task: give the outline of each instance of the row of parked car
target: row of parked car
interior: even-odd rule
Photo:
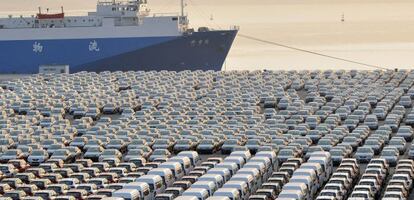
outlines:
[[[292,199],[315,199],[318,192],[323,185],[328,181],[331,176],[333,168],[333,165],[330,153],[321,151],[319,152],[313,152],[309,159],[304,164],[302,159],[288,160],[287,162],[283,163],[280,169],[280,172],[287,171],[290,177],[286,184],[282,185],[282,190],[277,198],[285,199],[283,198]],[[298,161],[300,162],[293,162]]]
[[[390,198],[409,199],[410,193],[413,187],[413,185],[412,181],[414,177],[413,174],[414,170],[413,165],[413,161],[411,160],[403,159],[405,160],[400,160],[397,165],[396,169],[394,173],[386,186],[385,191],[383,198]]]
[[[414,73],[409,71],[299,71],[259,71],[207,72],[197,71],[163,72],[125,72],[81,73],[70,75],[43,76],[37,75],[1,83],[0,98],[1,115],[0,162],[9,163],[4,165],[5,183],[13,185],[9,178],[27,179],[23,173],[35,174],[34,184],[41,186],[47,184],[49,177],[54,184],[60,184],[58,172],[66,179],[62,184],[72,187],[71,192],[59,193],[73,195],[73,189],[82,190],[85,198],[99,198],[93,195],[113,196],[114,192],[125,188],[120,183],[136,182],[134,178],[150,175],[156,171],[166,169],[165,163],[178,162],[180,152],[193,151],[204,154],[220,152],[229,155],[224,162],[214,159],[184,171],[182,175],[200,177],[209,172],[228,174],[224,168],[229,170],[232,178],[255,164],[260,176],[251,171],[253,178],[248,193],[241,191],[238,198],[271,199],[290,196],[299,199],[316,198],[316,194],[331,177],[333,166],[311,156],[320,152],[329,153],[329,162],[338,165],[353,157],[362,162],[369,162],[379,156],[392,165],[398,163],[413,135],[406,110],[410,108],[410,100],[414,98]],[[165,191],[153,194],[153,198],[179,198],[190,188],[180,183],[184,177],[174,177],[174,182],[163,183],[166,187]],[[102,178],[113,191],[100,193],[85,182],[84,172],[95,178]],[[267,159],[261,164],[256,164],[262,152],[272,152],[268,158],[274,166],[269,168]],[[290,182],[295,183],[302,182],[307,189],[283,189]],[[256,156],[250,159],[235,158],[235,152],[249,152]],[[191,191],[206,184],[195,184],[195,178],[185,177],[185,181],[191,181]],[[358,157],[364,153],[373,151],[372,157]],[[205,188],[210,198],[216,198],[215,193]],[[317,180],[310,171],[312,164],[316,175]],[[103,185],[93,178],[93,185]],[[82,187],[74,188],[77,179]],[[316,186],[309,184],[309,180],[316,182]],[[27,188],[26,196],[33,196]],[[326,192],[318,198],[330,196]],[[176,189],[177,183],[185,189]],[[234,163],[226,167],[222,163]],[[74,173],[67,172],[70,167]]]
[[[342,160],[340,165],[332,175],[327,183],[320,192],[316,199],[320,200],[333,199],[331,198],[338,199],[348,199],[351,191],[359,177],[359,170],[360,172],[359,166],[356,160],[351,158],[346,159]]]

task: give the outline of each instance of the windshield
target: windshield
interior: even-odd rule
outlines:
[[[90,186],[78,186],[77,189],[83,189],[88,191],[92,189],[91,188]]]
[[[275,189],[275,187],[270,185],[266,185],[262,186],[262,189]]]
[[[168,144],[168,140],[158,140],[154,143],[157,144]]]
[[[336,193],[332,192],[322,192],[321,191],[320,196],[332,196],[336,197]]]
[[[52,190],[58,192],[60,192],[62,188],[58,186],[48,186],[47,188],[48,190]]]
[[[174,194],[174,196],[179,196],[179,194],[180,194],[178,190],[166,190],[165,194],[166,193]]]
[[[44,154],[44,152],[40,150],[35,150],[37,151],[34,151],[30,154],[33,156],[43,156]]]
[[[128,153],[130,155],[141,155],[143,151],[139,149],[131,149],[133,150],[129,150]]]
[[[13,150],[5,152],[5,155],[9,156],[13,156],[17,155],[17,151]]]
[[[340,190],[340,187],[338,186],[325,186],[324,189],[331,190]]]
[[[102,181],[98,180],[91,180],[89,181],[88,182],[88,183],[97,185],[99,185],[97,186],[102,185]]]
[[[154,199],[156,200],[170,200],[170,198],[168,197],[161,197],[159,196]]]
[[[111,196],[112,194],[112,192],[107,191],[109,192],[105,191],[98,191],[97,193],[98,195]]]
[[[386,192],[387,191],[396,192],[400,192],[401,190],[401,188],[394,188],[390,187],[392,188],[387,188]]]
[[[61,181],[58,183],[63,184],[70,186],[71,184],[72,186],[72,181],[66,180],[68,181]]]
[[[331,141],[329,140],[320,140],[318,143],[318,144],[323,145],[331,145]]]
[[[52,154],[55,156],[66,156],[67,155],[67,151],[59,151],[59,150],[55,152]]]
[[[280,151],[279,155],[292,155],[293,153],[293,151]]]
[[[111,144],[122,144],[122,141],[118,140],[112,140],[108,143]]]
[[[131,144],[140,145],[141,144],[145,144],[145,141],[143,140],[135,140],[131,142]]]
[[[211,144],[214,142],[211,140],[202,140],[200,144]]]
[[[59,149],[63,147],[59,144],[54,144],[50,146],[49,149]]]
[[[372,153],[372,149],[370,148],[361,148],[357,150],[359,151],[357,152],[364,153]]]
[[[160,150],[162,149],[158,150],[157,150],[153,152],[153,155],[167,155],[167,152],[164,150]]]
[[[338,156],[342,156],[344,152],[342,151],[330,151],[331,155]]]
[[[398,145],[402,145],[404,144],[400,141],[396,140],[390,140],[389,143],[389,145],[393,145],[398,146]]]
[[[74,138],[73,142],[84,142],[84,138]]]
[[[369,182],[365,181],[367,182],[360,182],[360,185],[365,185],[374,186],[374,183],[373,182]]]
[[[49,194],[47,193],[37,193],[33,196],[37,196],[40,197],[44,199],[49,199]]]
[[[115,151],[105,151],[104,150],[103,155],[110,156],[111,155],[115,156]]]
[[[1,139],[3,140],[0,140],[0,144],[3,145],[9,145],[9,140],[5,139]]]
[[[370,189],[368,187],[364,188],[366,187],[359,187],[354,189],[356,190],[354,191],[368,191],[369,193]]]
[[[228,140],[224,142],[226,143],[224,144],[237,144],[237,140]]]
[[[74,196],[75,198],[80,199],[81,195],[81,193],[77,192],[67,192],[66,195],[70,196]]]
[[[381,154],[384,156],[396,156],[396,152],[392,151],[383,151]]]
[[[369,140],[365,142],[365,145],[378,145],[378,142],[377,141]]]
[[[176,143],[179,144],[188,144],[191,142],[188,140],[180,140]]]
[[[331,180],[330,183],[340,184],[344,184],[345,183],[341,180]]]
[[[19,194],[21,193],[14,192],[12,193],[7,193],[3,196],[8,197],[10,197],[14,199],[21,199],[19,197],[21,196]]]
[[[97,147],[91,147],[87,149],[89,150],[87,151],[92,152],[101,152],[101,148]]]
[[[343,139],[343,142],[355,142],[356,140],[356,138],[351,137],[347,137]]]
[[[98,145],[101,143],[97,140],[91,140],[93,141],[89,141],[88,144],[89,145],[96,145],[94,144]]]

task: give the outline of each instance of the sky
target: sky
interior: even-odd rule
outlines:
[[[240,26],[240,34],[253,36],[266,40],[343,58],[383,67],[396,68],[394,67],[409,68],[414,65],[414,23],[413,0],[262,0],[258,1],[240,0],[186,0],[187,4],[186,10],[192,27],[207,26],[217,29],[224,29],[234,25]],[[226,61],[225,69],[337,69],[374,69],[359,65],[325,58],[237,37]],[[60,7],[64,6],[65,12],[71,15],[85,14],[95,9],[96,0],[12,0],[14,1],[0,1],[0,15],[5,16],[9,14],[20,15],[18,14],[29,15],[34,14],[39,6],[60,12]],[[152,13],[179,13],[179,0],[148,0]],[[345,22],[341,21],[343,15]]]

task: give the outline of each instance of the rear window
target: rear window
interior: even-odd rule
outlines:
[[[170,200],[170,198],[168,197],[156,197],[155,200]]]
[[[65,193],[70,196],[74,196],[75,198],[80,199],[81,195],[81,193],[79,192],[67,192],[69,193]]]
[[[49,198],[49,194],[47,193],[37,193],[34,195],[40,197],[44,199],[48,199]]]

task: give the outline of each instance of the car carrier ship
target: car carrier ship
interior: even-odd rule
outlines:
[[[96,12],[89,12],[87,16],[66,16],[62,8],[61,13],[52,14],[43,13],[39,7],[39,13],[30,17],[16,17],[0,18],[0,73],[32,74],[38,72],[40,66],[68,66],[71,73],[82,71],[93,71],[97,72],[106,71],[152,70],[170,70],[174,71],[189,70],[221,70],[221,69],[238,31],[237,27],[226,30],[211,30],[205,26],[195,30],[189,26],[189,21],[184,12],[184,2],[181,0],[181,12],[176,14],[151,14],[147,6],[147,0],[114,1],[98,1]]]

